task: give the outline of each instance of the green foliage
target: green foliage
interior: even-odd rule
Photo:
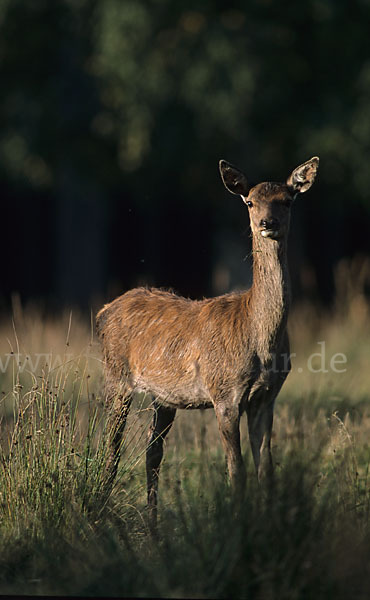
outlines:
[[[13,396],[14,415],[12,428],[3,431],[1,453],[1,499],[2,513],[1,524],[5,531],[10,531],[18,537],[25,531],[30,538],[42,539],[52,531],[69,527],[77,514],[80,519],[89,508],[90,499],[99,495],[104,442],[100,442],[98,450],[94,452],[91,443],[92,438],[99,428],[97,405],[88,413],[88,421],[86,425],[78,418],[81,386],[72,386],[70,394],[66,398],[65,389],[67,377],[61,378],[59,372],[56,377],[44,375],[40,382],[35,377],[32,387],[25,392],[19,382],[15,385]]]
[[[369,149],[370,103],[369,51],[366,44],[369,3],[357,1],[352,5],[325,0],[311,0],[302,6],[291,0],[278,4],[269,0],[244,3],[236,2],[226,9],[217,3],[102,0],[98,2],[60,0],[51,4],[40,0],[25,5],[21,0],[2,2],[0,18],[3,92],[0,104],[0,122],[3,132],[0,150],[2,168],[7,176],[37,187],[54,185],[61,156],[73,155],[76,167],[80,172],[88,170],[90,177],[110,185],[120,177],[120,170],[139,174],[151,166],[161,179],[171,171],[171,181],[178,181],[181,175],[172,169],[182,161],[182,170],[196,172],[199,156],[210,165],[220,153],[242,154],[254,174],[266,173],[271,164],[280,172],[288,164],[317,153],[322,157],[321,181],[326,187],[351,189],[351,198],[367,203]]]

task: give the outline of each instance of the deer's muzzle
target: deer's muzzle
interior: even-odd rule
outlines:
[[[268,220],[263,218],[260,222],[260,226],[261,228],[260,232],[263,237],[268,238],[277,239],[280,235],[280,224],[278,220],[274,218]]]
[[[264,229],[262,230],[261,231],[261,235],[266,238],[278,239],[280,236],[280,235],[278,230],[274,230]]]

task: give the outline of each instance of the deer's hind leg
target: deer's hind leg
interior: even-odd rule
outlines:
[[[131,391],[126,390],[118,393],[112,398],[109,399],[110,411],[108,426],[108,455],[106,467],[107,483],[108,494],[111,491],[117,472],[120,459],[122,440],[123,434],[132,400],[132,395]]]
[[[148,440],[148,445],[146,455],[147,488],[149,517],[151,529],[155,529],[157,521],[157,506],[158,484],[160,465],[163,455],[163,442],[171,427],[175,418],[176,410],[165,407],[153,401],[154,412],[152,424],[149,431]]]

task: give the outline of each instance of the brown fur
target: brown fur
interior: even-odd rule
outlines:
[[[240,195],[249,207],[253,240],[253,286],[245,293],[233,293],[200,301],[192,301],[158,289],[137,288],[129,291],[105,306],[97,315],[97,327],[102,342],[111,396],[114,423],[109,468],[111,483],[117,470],[120,442],[132,394],[141,390],[155,395],[155,415],[150,433],[147,457],[148,499],[154,524],[156,517],[156,504],[159,468],[163,450],[163,440],[172,424],[177,408],[214,408],[227,460],[230,477],[234,487],[242,488],[245,476],[240,448],[239,422],[242,412],[247,412],[250,439],[255,465],[259,478],[272,473],[272,462],[270,446],[274,401],[290,369],[288,336],[286,330],[290,293],[286,253],[291,204],[296,194],[309,188],[314,180],[319,160],[315,157],[296,169],[288,179],[288,184],[263,183],[249,190],[246,178],[239,170],[224,161],[220,163],[221,174],[227,190]],[[263,230],[271,232],[271,237],[263,237]]]

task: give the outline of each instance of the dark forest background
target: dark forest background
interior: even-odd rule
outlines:
[[[366,0],[252,0],[244,2],[141,0],[0,0],[0,173],[2,272],[0,305],[6,311],[13,293],[19,293],[22,301],[34,300],[52,308],[77,304],[86,309],[140,283],[168,287],[195,298],[248,285],[251,279],[248,216],[243,202],[224,191],[218,172],[218,162],[221,157],[241,167],[253,182],[285,179],[297,165],[317,154],[321,160],[317,183],[294,206],[289,253],[295,297],[330,303],[334,289],[333,272],[340,259],[369,254],[370,210],[370,2]]]

